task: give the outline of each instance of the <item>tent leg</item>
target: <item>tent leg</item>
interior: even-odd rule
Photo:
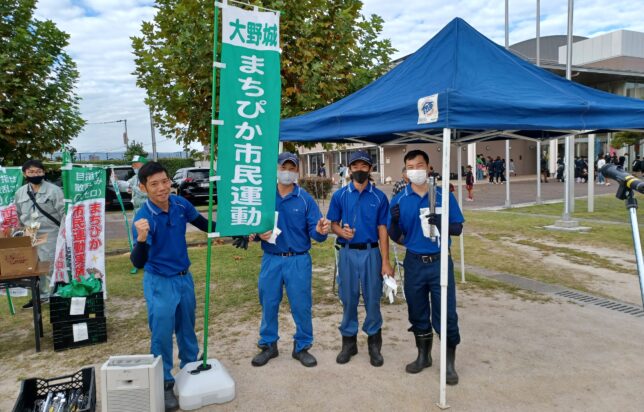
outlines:
[[[595,164],[594,160],[595,158],[595,134],[590,134],[588,137],[588,182],[587,180],[588,188],[588,212],[594,212],[594,186]]]
[[[511,208],[510,191],[510,141],[506,139],[505,144],[505,151],[506,183],[505,181],[506,187],[506,193],[505,208]]]
[[[450,408],[446,401],[446,360],[447,338],[447,298],[449,241],[447,240],[449,237],[449,179],[444,176],[449,177],[450,165],[451,129],[445,128],[443,134],[442,184],[442,205],[440,246],[441,254],[440,275],[441,297],[440,311],[441,315],[440,336],[440,394],[438,406],[442,409]]]
[[[458,177],[458,203],[463,211],[463,202],[462,167],[462,146],[459,144],[457,144],[457,149],[458,153],[457,157]],[[461,282],[465,283],[464,257],[464,240],[462,232],[459,237],[460,257],[461,278]]]
[[[537,180],[536,178],[537,186],[537,191],[536,204],[542,204],[541,183],[541,179],[543,171],[541,169],[541,155],[542,157],[541,148],[541,141],[537,139],[536,146],[537,158],[536,162],[537,168]]]

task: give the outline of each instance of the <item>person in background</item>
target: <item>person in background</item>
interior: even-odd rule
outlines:
[[[547,183],[548,183],[549,171],[547,158],[543,157],[542,156],[540,165],[541,165],[542,182]]]
[[[51,263],[50,275],[40,275],[40,295],[43,303],[47,302],[52,285],[50,285],[50,276],[53,269],[53,264],[59,228],[64,214],[64,195],[61,188],[44,180],[45,170],[42,162],[38,160],[29,160],[22,165],[22,172],[27,183],[16,190],[14,201],[21,226],[35,228],[37,236],[47,235],[46,243],[38,246],[37,252],[39,261],[47,261]],[[32,300],[23,306],[24,309],[33,307],[33,296]]]
[[[131,161],[131,164],[134,171],[134,175],[128,180],[128,184],[131,192],[132,198],[133,210],[134,216],[146,201],[148,197],[146,193],[140,187],[138,173],[140,169],[143,165],[147,163],[147,159],[145,157],[138,155],[134,155]]]
[[[603,153],[600,153],[598,157],[597,166],[597,184],[601,185],[605,185],[607,186],[611,184],[607,182],[606,183],[605,177],[601,171],[602,168],[606,163]]]
[[[319,176],[317,177],[326,177],[326,172],[325,163],[321,163],[320,167],[319,167],[317,175]]]
[[[279,308],[285,288],[287,294],[293,319],[296,325],[292,356],[304,366],[313,367],[317,365],[317,360],[309,351],[313,343],[312,306],[312,262],[310,253],[311,239],[321,243],[327,239],[330,224],[322,215],[316,202],[306,191],[296,184],[299,173],[299,159],[294,153],[284,152],[278,156],[278,178],[275,210],[277,214],[277,228],[258,235],[251,235],[250,240],[260,240],[263,253],[258,281],[259,300],[262,307],[262,314],[258,345],[260,352],[253,357],[251,364],[257,367],[263,366],[279,354],[277,344],[279,339],[278,328]]]
[[[417,359],[406,366],[406,372],[413,375],[432,365],[431,352],[433,337],[432,328],[440,335],[441,321],[446,321],[447,336],[438,336],[442,339],[446,339],[447,349],[446,366],[447,384],[454,385],[460,380],[455,369],[455,348],[461,342],[456,307],[456,292],[452,259],[448,255],[447,319],[441,319],[441,289],[440,274],[441,258],[438,238],[433,239],[428,236],[423,228],[426,224],[435,226],[440,230],[441,216],[437,214],[431,215],[427,212],[428,204],[428,188],[426,184],[429,160],[428,154],[420,150],[412,150],[405,155],[404,159],[410,183],[405,189],[392,199],[388,227],[389,236],[393,241],[406,247],[404,262],[405,273],[404,288],[408,309],[408,317],[412,327],[408,330],[414,333],[418,354]],[[449,223],[448,232],[450,236],[459,236],[462,231],[464,218],[454,195],[448,192],[449,200]],[[443,195],[441,187],[436,187],[436,204],[441,205]]]
[[[482,181],[484,177],[485,161],[484,157],[482,154],[478,154],[476,160],[476,180],[478,181]]]
[[[396,182],[394,184],[392,191],[392,197],[399,193],[409,182],[409,180],[406,173],[406,169],[404,166],[402,169],[402,178]]]
[[[467,201],[474,201],[473,196],[474,178],[471,165],[468,165],[466,169],[465,180],[466,184],[466,188],[468,193]]]

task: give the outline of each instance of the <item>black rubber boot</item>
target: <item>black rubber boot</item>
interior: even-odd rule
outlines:
[[[381,354],[382,341],[381,330],[377,330],[379,331],[373,335],[368,336],[368,349],[370,360],[371,365],[375,367],[379,367],[383,365],[384,360]]]
[[[424,333],[414,333],[416,345],[418,349],[418,355],[417,359],[406,366],[406,373],[415,374],[432,365],[431,351],[433,339],[432,331]]]
[[[340,352],[337,356],[336,361],[339,364],[345,364],[349,362],[352,356],[356,355],[358,353],[357,342],[357,336],[342,336],[342,348]]]
[[[164,397],[165,411],[168,412],[175,411],[179,409],[179,403],[173,391],[174,383],[175,382],[167,381],[164,384]]]
[[[294,341],[294,346],[292,356],[295,359],[299,360],[302,365],[306,367],[313,367],[317,365],[317,361],[315,357],[308,352],[308,348],[303,349],[299,352],[296,352],[296,345]]]
[[[268,345],[259,345],[261,352],[254,356],[251,362],[253,366],[259,367],[265,365],[271,358],[276,358],[279,354],[277,346],[277,342],[274,342]]]
[[[458,384],[459,380],[458,374],[455,369],[455,352],[456,346],[447,346],[446,367],[446,383],[449,385],[454,385]]]

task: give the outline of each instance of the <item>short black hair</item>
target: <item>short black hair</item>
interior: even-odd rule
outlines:
[[[413,159],[419,156],[422,156],[426,163],[429,164],[429,157],[427,153],[425,151],[416,149],[418,150],[412,150],[407,153],[404,157],[404,161],[405,163],[409,160]]]
[[[24,172],[31,167],[35,167],[40,169],[44,171],[45,170],[44,166],[42,162],[38,160],[30,159],[25,162],[22,166],[22,171]]]
[[[146,163],[139,169],[138,176],[140,182],[144,185],[147,183],[147,179],[151,176],[161,172],[165,172],[166,176],[169,177],[169,173],[165,167],[159,163],[155,161],[151,161]]]

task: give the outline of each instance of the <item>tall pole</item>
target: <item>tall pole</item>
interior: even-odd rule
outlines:
[[[566,171],[564,209],[563,221],[567,221],[571,220],[572,207],[572,202],[574,198],[573,189],[574,191],[574,168],[573,161],[574,139],[573,134],[565,137],[565,163]],[[573,16],[574,0],[568,0],[568,18],[567,39],[566,62],[566,79],[571,80],[572,51],[573,25]]]
[[[536,162],[537,172],[537,189],[536,204],[542,204],[541,187],[541,179],[543,172],[541,169],[541,155],[542,157],[541,148],[541,141],[537,139],[536,146],[537,158]]]
[[[152,114],[151,108],[149,108],[150,123],[151,131],[152,154],[153,160],[157,162],[157,150],[156,146],[155,127],[154,120]]]
[[[540,67],[540,0],[537,0],[536,5],[536,65]]]
[[[594,186],[595,164],[594,160],[595,156],[595,134],[590,134],[588,137],[588,183],[588,202],[587,209],[590,213],[594,212]]]
[[[509,0],[505,0],[505,48],[508,49],[509,47]]]
[[[458,178],[458,203],[462,211],[463,209],[463,196],[462,173],[462,146],[459,144],[456,145],[458,154],[457,156]],[[462,232],[459,237],[460,257],[461,281],[463,283],[465,283],[465,271],[464,248],[464,238]]]

